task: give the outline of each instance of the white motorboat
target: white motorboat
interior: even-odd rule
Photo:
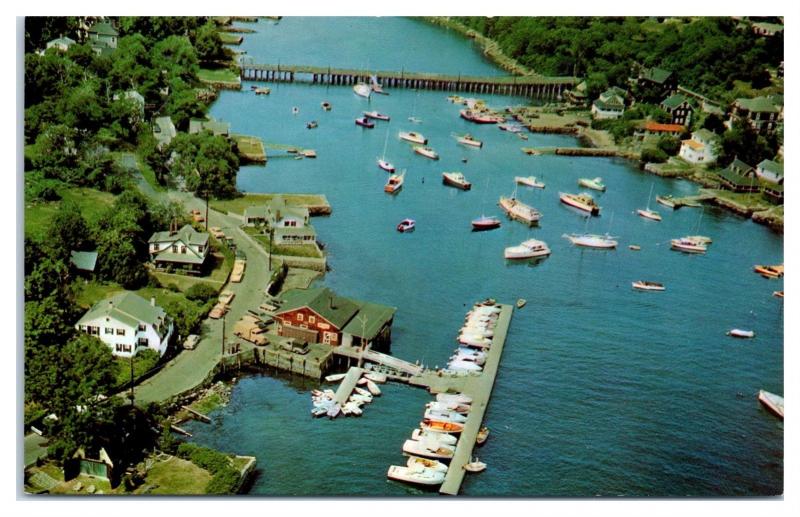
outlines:
[[[381,373],[377,372],[366,372],[364,375],[365,378],[376,383],[383,383],[387,382],[387,378],[386,374]]]
[[[443,184],[455,187],[462,190],[471,190],[471,183],[467,181],[463,173],[459,172],[442,172],[443,180]]]
[[[439,160],[439,155],[432,148],[428,147],[419,146],[415,146],[413,149],[415,153],[433,160]]]
[[[426,485],[439,485],[443,483],[445,478],[445,473],[437,471],[432,469],[416,467],[412,468],[392,465],[388,468],[387,477],[391,479],[415,484]]]
[[[592,179],[586,178],[580,178],[578,182],[579,185],[587,188],[603,192],[606,190],[606,186],[602,182],[602,178],[597,177]]]
[[[758,399],[765,407],[781,419],[784,420],[784,398],[780,396],[764,390],[759,390]]]
[[[332,419],[336,418],[340,413],[341,411],[341,406],[338,404],[333,404],[328,410],[327,412],[327,416]]]
[[[559,197],[562,203],[573,207],[583,211],[589,212],[591,215],[596,216],[600,214],[600,207],[595,202],[591,195],[587,193],[573,194],[560,192]]]
[[[470,406],[466,404],[439,402],[434,401],[426,404],[426,408],[439,411],[450,411],[465,414],[470,411]]]
[[[476,459],[466,464],[462,467],[467,471],[470,472],[481,472],[487,468],[487,464]]]
[[[436,396],[436,400],[442,402],[456,402],[466,404],[471,404],[473,401],[472,397],[459,393],[454,394],[448,393],[438,393]]]
[[[466,355],[455,354],[449,357],[451,361],[468,362],[472,362],[482,367],[485,363],[485,357]]]
[[[364,111],[363,114],[365,117],[375,119],[377,120],[388,121],[390,120],[390,116],[385,114],[380,113],[377,111]]]
[[[671,239],[671,248],[677,251],[693,254],[704,254],[707,250],[707,245],[704,244],[686,237],[678,239]]]
[[[457,360],[451,360],[448,364],[448,370],[455,371],[480,372],[482,371],[482,367],[476,363],[471,361]]]
[[[577,246],[604,249],[611,249],[616,248],[618,242],[608,235],[582,234],[574,234],[568,235],[566,234],[562,236]]]
[[[339,374],[334,374],[326,376],[325,379],[328,382],[336,382],[340,381],[345,378],[346,374],[347,373],[343,373]]]
[[[727,332],[727,335],[738,338],[742,338],[747,339],[755,337],[754,331],[750,330],[746,330],[735,328]]]
[[[487,348],[491,347],[492,341],[486,338],[481,337],[472,335],[460,335],[458,338],[458,342],[472,347],[483,348]]]
[[[536,224],[541,219],[541,213],[533,207],[522,202],[517,199],[514,194],[512,197],[508,197],[501,196],[498,204],[501,208],[510,218],[524,223],[530,225]]]
[[[528,259],[538,257],[550,256],[551,251],[544,241],[533,239],[529,239],[516,246],[507,247],[504,251],[504,257],[507,259]]]
[[[369,85],[364,83],[358,83],[353,86],[353,90],[355,94],[362,97],[369,98],[372,92],[372,91]]]
[[[423,145],[427,144],[428,140],[421,133],[413,132],[404,132],[400,131],[398,135],[400,139],[419,144]]]
[[[514,181],[518,184],[534,188],[539,188],[544,189],[546,184],[539,182],[535,176],[528,176],[526,177],[516,176]]]
[[[473,324],[466,325],[461,328],[461,334],[468,335],[473,335],[477,337],[482,337],[489,338],[493,337],[493,330],[489,329],[488,327],[473,323]]]
[[[456,139],[457,139],[458,143],[469,146],[481,148],[483,146],[483,142],[476,139],[469,134],[463,135],[455,135]]]
[[[433,432],[417,428],[412,433],[412,439],[418,441],[437,441],[441,444],[455,446],[457,443],[457,438],[453,435],[441,432]]]
[[[458,423],[465,423],[467,419],[464,415],[454,411],[438,410],[431,409],[427,408],[424,414],[424,418],[434,420]]]
[[[439,472],[446,473],[448,469],[447,465],[437,460],[420,457],[418,456],[410,455],[406,465],[410,468],[419,467],[427,468]]]
[[[637,212],[641,217],[652,220],[657,221],[661,221],[662,219],[661,215],[656,211],[648,209],[638,209]]]
[[[368,380],[367,381],[366,385],[369,392],[372,396],[379,396],[381,395],[381,391],[377,385],[373,382]]]
[[[637,290],[648,291],[663,291],[666,289],[664,285],[660,283],[640,280],[638,281],[632,282],[632,287]]]
[[[414,455],[432,458],[441,458],[448,459],[453,457],[454,453],[455,447],[431,441],[427,442],[423,441],[417,441],[409,439],[405,441],[402,448],[403,452]]]

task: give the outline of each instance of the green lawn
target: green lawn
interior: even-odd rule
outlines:
[[[239,75],[227,68],[211,69],[203,69],[201,68],[198,73],[198,78],[204,82],[224,82],[239,83]]]
[[[190,408],[202,414],[206,415],[221,405],[223,401],[220,395],[215,392],[211,392],[210,394],[196,401],[189,405]]]
[[[247,193],[240,197],[234,199],[224,200],[214,200],[210,202],[211,208],[224,213],[230,212],[237,214],[243,214],[245,209],[250,206],[258,205],[262,205],[273,198],[276,194],[259,194]],[[317,194],[281,194],[286,200],[289,205],[300,206],[328,206],[326,196]]]
[[[84,217],[90,223],[95,223],[100,220],[105,210],[113,203],[115,196],[112,194],[89,188],[63,186],[57,190],[63,200],[50,202],[39,202],[25,203],[25,235],[42,237],[45,233],[50,221],[63,201],[71,200],[77,203]]]
[[[772,205],[764,199],[761,193],[737,193],[722,189],[718,190],[713,190],[709,189],[709,192],[720,198],[757,211],[765,210],[771,207]]]
[[[232,33],[223,32],[219,32],[220,38],[223,44],[228,44],[237,45],[241,44],[242,40],[242,36],[238,34]]]
[[[276,255],[281,255],[301,257],[321,258],[323,255],[316,245],[308,244],[300,244],[298,245],[276,245],[272,247],[272,253]],[[248,226],[243,228],[245,232],[253,237],[265,250],[269,251],[269,245],[270,241],[269,236],[264,234],[257,228]]]
[[[187,495],[205,493],[205,489],[212,477],[210,473],[191,462],[177,457],[171,457],[170,459],[157,463],[149,470],[143,487],[148,485],[154,488],[147,493],[158,494]]]
[[[115,283],[111,282],[106,283],[97,281],[92,281],[86,282],[82,280],[76,280],[72,285],[73,292],[75,296],[76,302],[81,308],[90,308],[94,303],[111,296],[124,290],[121,286]],[[181,302],[187,299],[181,292],[174,292],[164,288],[150,287],[145,287],[133,292],[147,300],[154,296],[158,305],[163,306],[170,301],[174,301]]]

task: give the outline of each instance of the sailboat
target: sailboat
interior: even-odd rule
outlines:
[[[501,227],[501,222],[499,218],[494,216],[486,216],[485,214],[480,217],[471,221],[472,229],[474,231],[483,231],[495,229]],[[483,193],[482,206],[485,207],[486,193],[488,191],[489,179],[487,176],[487,186]]]
[[[638,209],[637,212],[641,217],[652,220],[657,221],[661,221],[662,219],[661,215],[656,211],[650,209],[650,203],[652,196],[654,184],[652,182],[650,192],[648,198],[648,203],[646,209]]]
[[[411,116],[408,117],[408,120],[413,123],[422,123],[422,119],[419,118],[415,116],[414,117],[415,113],[416,106],[418,95],[419,97],[419,92],[417,92],[412,108],[412,112]]]
[[[393,164],[392,164],[386,160],[386,151],[388,143],[389,131],[388,126],[387,129],[384,147],[382,157],[377,158],[378,167],[386,171],[391,173],[395,172],[395,168]]]
[[[536,224],[541,217],[541,213],[533,207],[518,200],[516,194],[517,190],[515,186],[513,194],[508,198],[501,196],[499,201],[499,205],[503,211],[507,214],[509,218],[531,225]]]

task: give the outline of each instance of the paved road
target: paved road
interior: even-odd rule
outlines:
[[[184,350],[155,375],[144,381],[135,388],[134,394],[138,403],[159,402],[192,389],[206,379],[218,362],[222,352],[222,320],[206,319],[202,324],[201,340],[195,350]],[[209,226],[218,226],[229,236],[233,237],[237,247],[247,255],[247,264],[245,274],[241,283],[230,283],[225,286],[236,294],[225,320],[225,344],[235,343],[238,339],[233,334],[234,325],[248,309],[255,309],[262,303],[264,290],[270,276],[266,251],[239,228],[239,220],[209,209]],[[170,199],[182,203],[187,211],[196,208],[205,212],[205,203],[191,194],[171,191],[161,193],[155,192],[143,179],[140,183],[140,190],[146,195],[156,200]]]

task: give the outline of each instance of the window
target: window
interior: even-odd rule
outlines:
[[[176,245],[172,245],[172,253],[178,253],[178,246]]]
[[[147,347],[149,343],[147,339],[145,338],[139,338],[137,342],[137,346],[146,347]]]
[[[138,326],[138,330],[144,332],[142,331],[146,331],[146,325],[141,323]]]
[[[198,247],[198,253],[203,253],[204,249],[204,246],[200,245]]]
[[[91,326],[87,327],[87,330],[90,335],[99,335],[99,331],[100,327],[98,326]]]
[[[112,334],[113,336],[114,329],[111,327],[105,327],[104,332],[104,333],[108,335],[108,334]]]
[[[301,313],[297,313],[297,321],[303,321],[304,319],[304,315]]]
[[[120,336],[124,336],[125,334],[125,329],[121,328],[117,328],[119,329],[116,329],[116,335]]]
[[[311,324],[315,324],[316,322],[316,320],[315,316],[311,316],[311,314],[308,319],[308,322]]]
[[[182,245],[180,249],[180,253],[183,254],[187,253],[186,252],[186,246],[184,245]]]

